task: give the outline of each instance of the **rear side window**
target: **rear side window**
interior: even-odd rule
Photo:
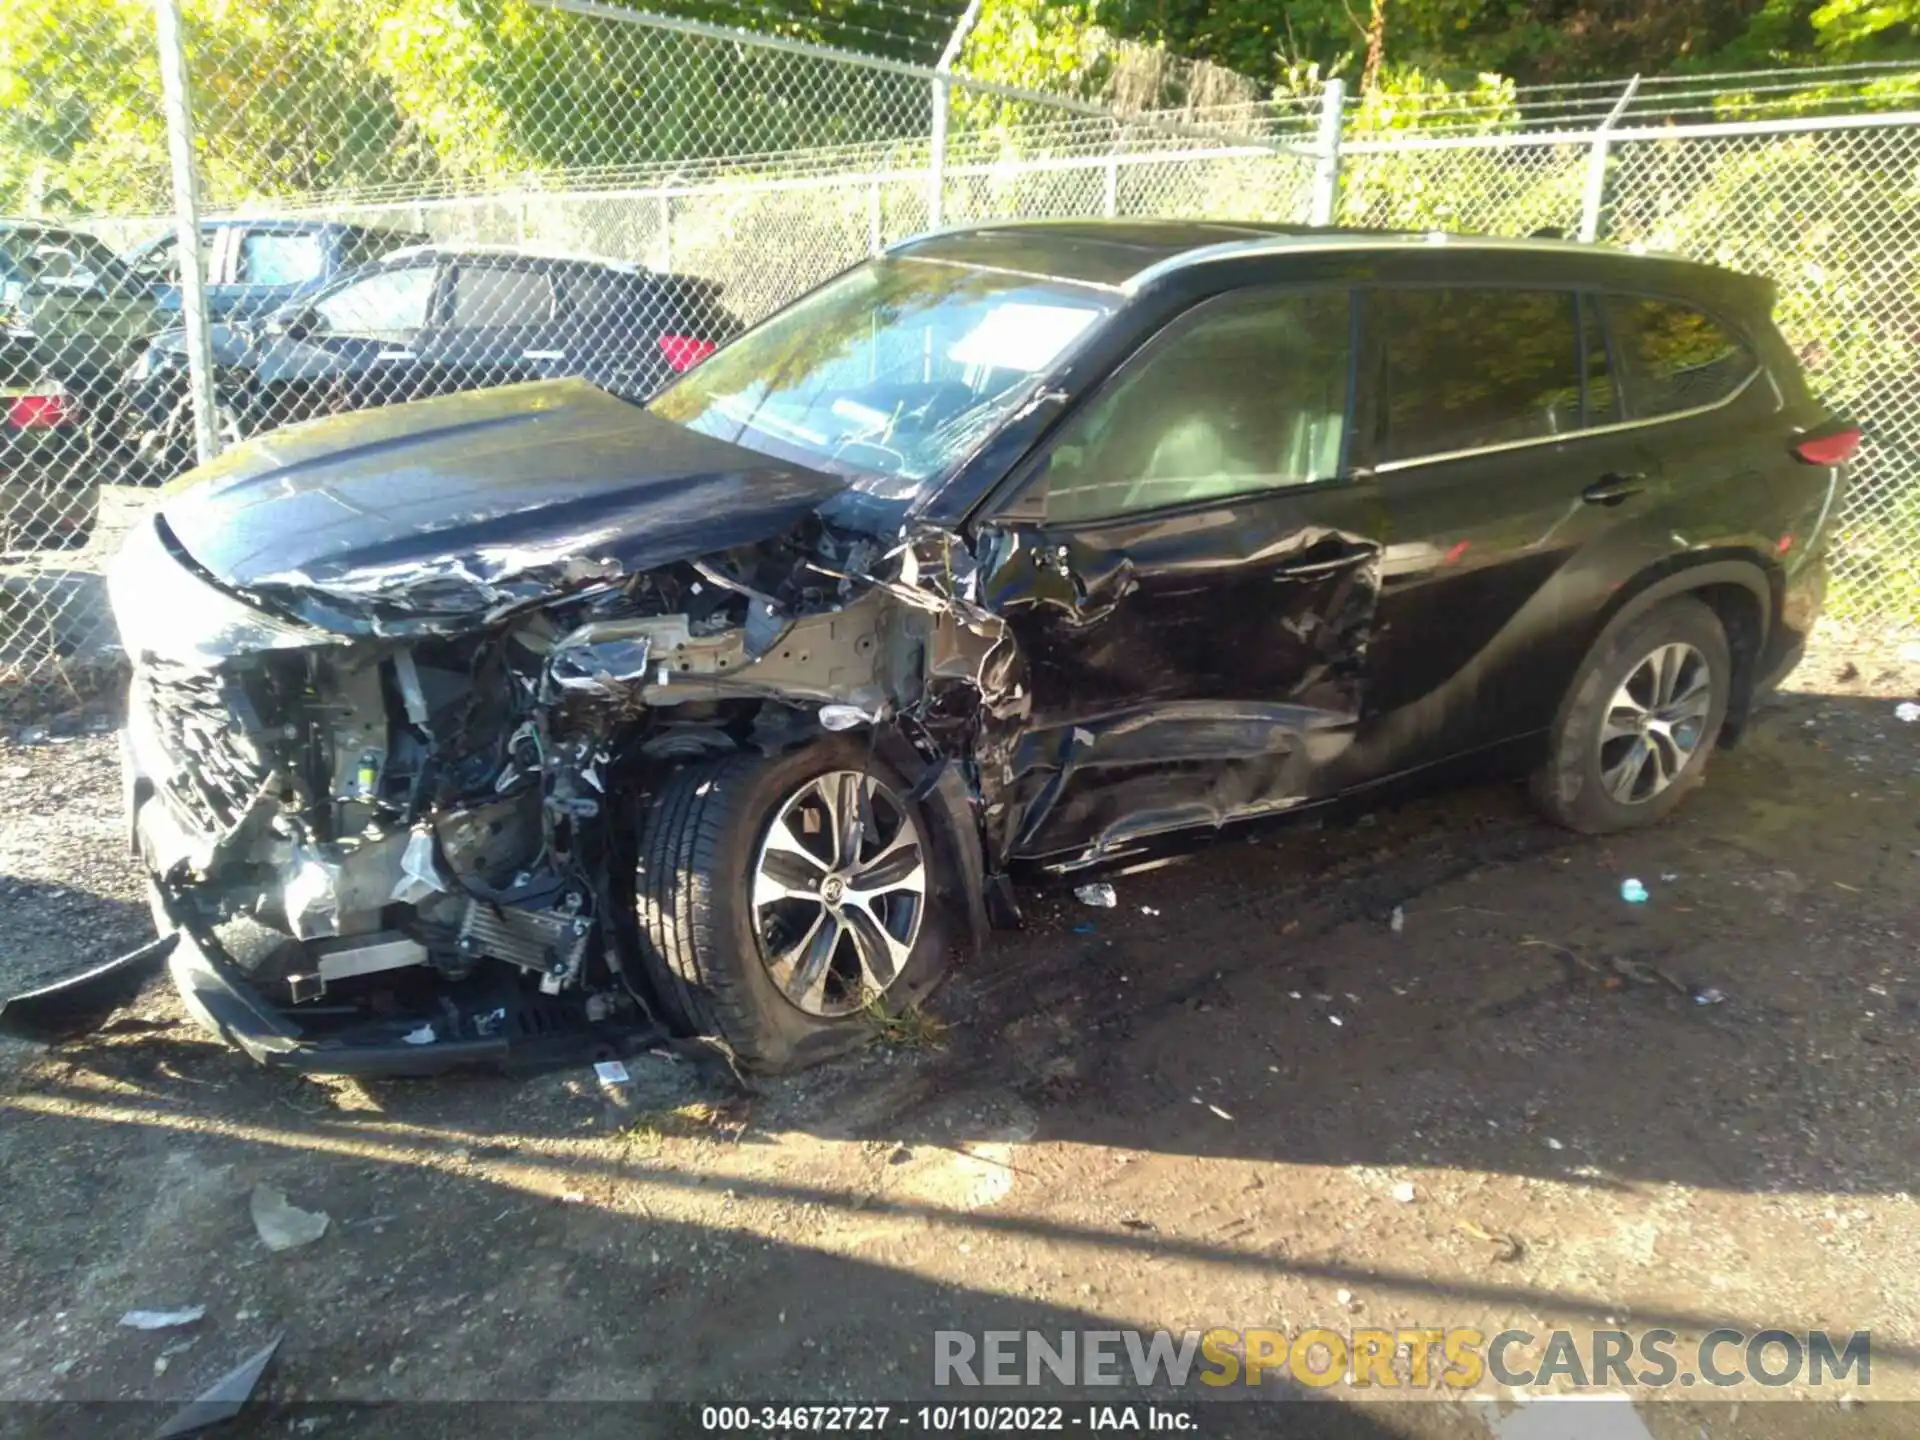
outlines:
[[[249,231],[242,235],[237,278],[240,282],[268,286],[302,284],[320,277],[325,271],[325,253],[323,237],[317,233],[300,232]]]
[[[1757,362],[1750,348],[1715,319],[1695,308],[1671,301],[1650,298],[1607,296],[1600,302],[1614,339],[1630,413],[1637,418],[1656,418],[1724,401],[1757,370]]]
[[[1130,362],[1117,381],[1067,423],[1047,462],[1045,512],[1050,521],[1087,521],[1331,479],[1338,471],[1345,423],[1352,324],[1350,292],[1330,290],[1236,295],[1203,308]]]
[[[455,328],[520,328],[544,325],[553,315],[553,283],[546,274],[533,270],[464,264],[457,268],[454,281],[451,325]]]
[[[1571,293],[1465,289],[1380,291],[1371,295],[1371,326],[1382,347],[1381,389],[1375,414],[1375,462],[1402,461],[1575,432],[1582,425],[1582,357],[1575,296]]]

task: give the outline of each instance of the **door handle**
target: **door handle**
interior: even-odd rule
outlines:
[[[1646,488],[1648,477],[1643,473],[1630,473],[1612,472],[1601,477],[1585,488],[1580,494],[1585,502],[1610,506],[1617,505]]]

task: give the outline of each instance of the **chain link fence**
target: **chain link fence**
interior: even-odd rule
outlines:
[[[1905,71],[1594,86],[1405,102],[1345,101],[1337,89],[1256,104],[1213,75],[1204,88],[1136,65],[1104,93],[1046,96],[969,77],[957,39],[930,65],[950,16],[905,6],[921,30],[910,60],[578,0],[159,0],[161,44],[147,0],[77,0],[58,11],[29,11],[0,81],[26,98],[0,127],[0,209],[37,217],[0,223],[0,704],[17,711],[53,707],[111,677],[116,657],[99,574],[125,526],[165,482],[235,441],[311,417],[526,379],[573,375],[639,397],[824,278],[902,238],[941,224],[1083,216],[1229,218],[1592,238],[1688,254],[1774,276],[1782,324],[1821,390],[1869,433],[1842,530],[1834,605],[1895,624],[1920,618],[1920,114],[1902,108],[1920,88]],[[1169,103],[1223,90],[1230,104]]]

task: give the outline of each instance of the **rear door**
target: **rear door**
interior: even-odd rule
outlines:
[[[1661,449],[1644,430],[1624,425],[1614,364],[1592,300],[1572,288],[1430,285],[1375,288],[1366,297],[1369,393],[1357,456],[1375,480],[1386,523],[1378,625],[1369,648],[1369,743],[1382,773],[1530,732],[1548,723],[1565,684],[1567,637],[1604,603],[1605,591],[1645,538],[1642,522],[1659,508],[1668,481]]]
[[[447,393],[534,379],[547,372],[543,353],[554,348],[550,342],[556,314],[556,288],[548,263],[526,258],[461,256],[452,263],[445,302],[434,325],[420,338],[418,360],[420,393]]]
[[[1361,710],[1365,643],[1374,605],[1375,509],[1368,489],[1347,484],[1342,460],[1351,407],[1352,299],[1345,287],[1300,287],[1235,292],[1200,305],[1155,337],[1064,423],[1029,481],[983,529],[980,600],[1005,618],[1029,667],[1026,720],[998,767],[1007,780],[996,806],[996,847],[1017,855],[1098,859],[1147,836],[1280,810],[1318,795]]]

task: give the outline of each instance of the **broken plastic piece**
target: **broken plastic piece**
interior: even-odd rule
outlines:
[[[131,1310],[123,1314],[119,1321],[120,1326],[144,1330],[161,1330],[193,1324],[204,1318],[207,1306],[199,1305],[175,1310]]]
[[[131,1001],[150,974],[156,972],[177,944],[177,933],[170,933],[113,960],[41,988],[14,996],[0,1003],[0,1032],[43,1043],[95,1029],[115,1010]]]
[[[1643,883],[1638,878],[1628,878],[1621,882],[1620,897],[1629,904],[1644,904],[1649,898],[1649,893]]]
[[[1118,903],[1116,893],[1112,884],[1102,883],[1094,883],[1077,887],[1073,893],[1081,903],[1098,908],[1116,908]]]
[[[330,1218],[325,1212],[304,1210],[290,1204],[284,1192],[266,1185],[256,1185],[250,1197],[250,1212],[261,1240],[271,1250],[278,1252],[306,1245],[321,1238],[329,1227]]]
[[[1920,722],[1920,704],[1912,701],[1905,701],[1895,707],[1895,717],[1903,723],[1911,723]]]
[[[389,898],[392,903],[416,905],[432,894],[445,892],[447,888],[440,876],[435,856],[435,838],[431,827],[423,824],[415,826],[403,851],[400,862],[401,877],[395,882]]]
[[[264,1371],[284,1337],[284,1331],[220,1378],[197,1398],[181,1407],[152,1435],[151,1440],[175,1440],[237,1416],[257,1385]]]
[[[819,717],[822,727],[828,731],[841,732],[853,729],[860,725],[873,723],[877,718],[856,706],[830,703],[820,706]]]

